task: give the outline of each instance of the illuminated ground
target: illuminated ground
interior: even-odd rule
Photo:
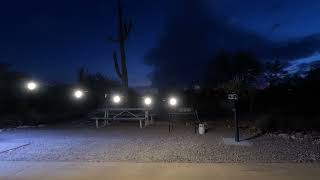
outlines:
[[[234,162],[238,163],[245,162],[253,163],[278,162],[320,162],[320,146],[312,144],[310,141],[302,141],[289,140],[277,137],[264,136],[251,140],[252,146],[232,146],[223,144],[223,137],[232,137],[233,134],[232,129],[228,129],[223,127],[217,128],[213,124],[211,130],[206,135],[202,136],[193,133],[192,127],[187,127],[183,125],[178,125],[176,130],[172,133],[168,133],[167,125],[161,125],[150,127],[143,129],[139,129],[138,124],[128,125],[120,124],[109,127],[96,130],[92,127],[77,127],[64,126],[51,128],[49,127],[24,129],[18,129],[0,132],[0,143],[29,143],[29,145],[21,147],[11,151],[0,153],[0,161],[36,161],[55,162],[59,161],[86,162],[186,162],[208,163],[225,162]],[[244,137],[249,137],[254,134],[245,133]]]

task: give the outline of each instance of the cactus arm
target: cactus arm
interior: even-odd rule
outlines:
[[[133,23],[134,22],[130,21],[129,22],[127,30],[127,33],[130,33],[132,31]]]
[[[122,25],[124,26],[123,29],[124,27],[124,32],[123,39],[126,40],[127,40],[128,36],[128,32],[127,31],[128,27],[127,24]]]
[[[113,56],[114,62],[115,70],[120,79],[122,79],[122,74],[120,73],[120,69],[119,68],[117,56],[116,52],[113,52]]]
[[[128,37],[130,32],[132,31],[132,22],[131,20],[128,24],[124,24],[124,38],[126,41]]]

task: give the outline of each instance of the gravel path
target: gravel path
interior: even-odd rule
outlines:
[[[182,125],[178,125],[174,132],[168,133],[167,125],[159,125],[141,129],[136,125],[128,125],[120,124],[100,129],[86,128],[42,128],[18,129],[0,132],[0,141],[9,142],[28,142],[30,145],[0,154],[0,161],[81,161],[92,162],[116,161],[139,162],[197,162],[201,163],[218,162],[259,162],[263,163],[268,162],[320,162],[320,146],[314,144],[310,141],[301,141],[286,139],[279,137],[263,136],[250,140],[253,146],[231,146],[223,144],[222,137],[233,137],[232,129],[224,128],[211,128],[207,134],[202,136],[193,133],[193,128]],[[242,131],[242,137],[249,137],[253,135]]]

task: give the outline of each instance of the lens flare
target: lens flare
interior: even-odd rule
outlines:
[[[75,90],[74,93],[74,97],[78,99],[82,98],[84,94],[85,93],[81,90]]]
[[[115,97],[114,95],[112,99],[115,104],[119,104],[121,101],[121,97],[119,95],[115,95]]]
[[[38,84],[36,82],[32,81],[31,81],[26,84],[26,88],[31,91],[33,91],[37,89],[38,88]]]
[[[145,97],[144,100],[144,104],[148,106],[150,106],[152,104],[152,100],[151,97]]]
[[[177,99],[175,97],[171,97],[170,99],[169,97],[169,105],[172,106],[176,106],[177,104]]]

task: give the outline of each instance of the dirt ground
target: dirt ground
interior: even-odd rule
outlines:
[[[175,130],[169,134],[167,124],[161,123],[141,129],[137,123],[130,124],[126,123],[119,123],[103,128],[95,129],[93,125],[80,125],[32,128],[13,129],[0,132],[0,143],[18,143],[27,145],[14,149],[0,153],[0,161],[50,161],[108,162],[166,162],[189,163],[254,163],[301,162],[320,162],[320,147],[310,141],[302,141],[287,139],[265,135],[253,138],[249,140],[251,146],[238,146],[228,145],[224,143],[224,138],[232,138],[234,134],[233,129],[213,123],[209,124],[209,131],[204,135],[195,134],[192,126],[187,126],[184,124],[177,124]],[[255,136],[255,134],[242,128],[241,135],[242,140]]]

